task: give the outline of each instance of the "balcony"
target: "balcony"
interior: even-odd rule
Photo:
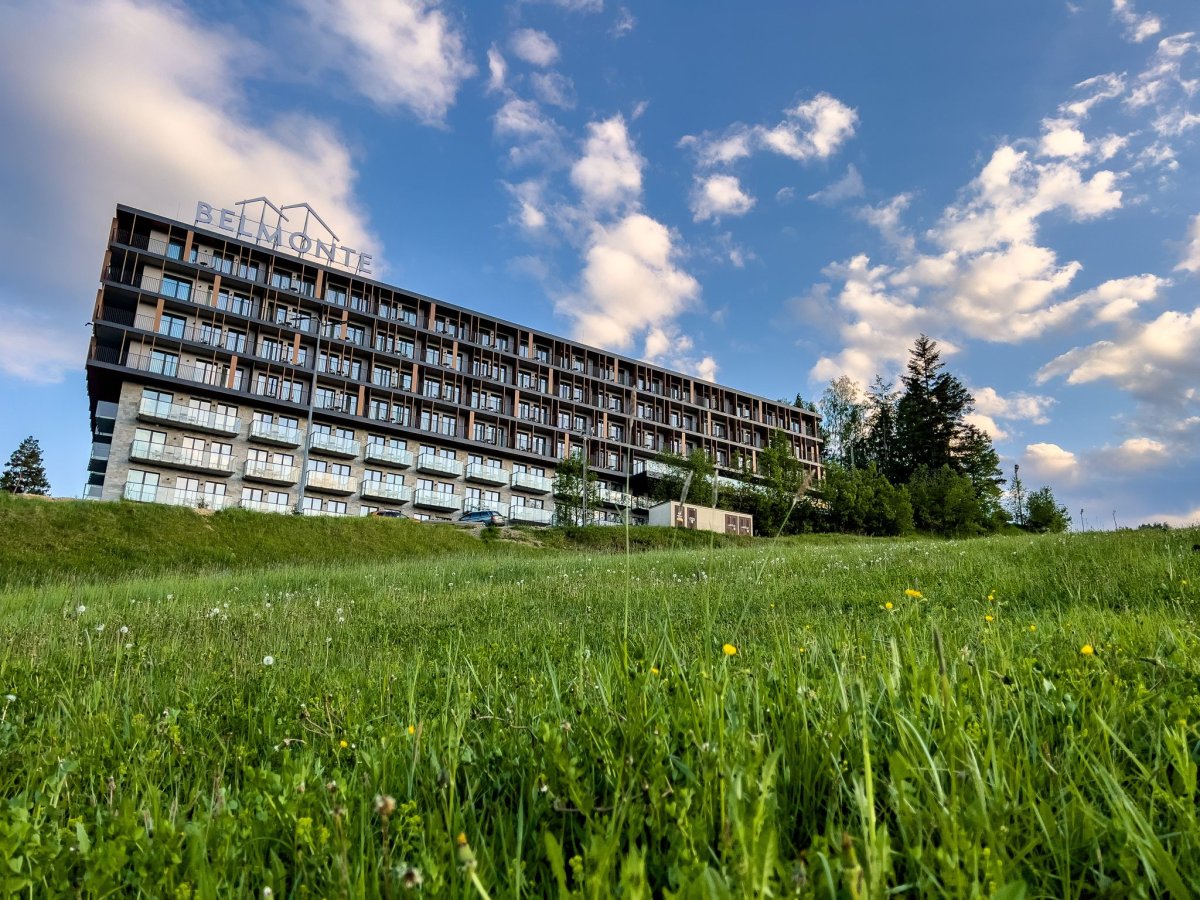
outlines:
[[[291,485],[297,482],[300,470],[294,465],[249,459],[246,463],[243,477],[247,480],[263,482],[280,485]]]
[[[128,483],[124,486],[122,497],[135,502],[153,503],[218,510],[235,505],[232,499],[223,495],[199,491],[188,491],[172,489],[151,485]]]
[[[509,508],[509,517],[511,521],[543,525],[549,525],[552,521],[552,511],[547,509],[512,504]]]
[[[509,511],[509,505],[503,501],[480,498],[467,498],[464,503],[464,512],[485,511],[492,511],[507,516]]]
[[[328,455],[349,458],[357,457],[361,451],[361,443],[356,440],[322,432],[312,432],[309,437],[309,449]]]
[[[402,468],[412,467],[413,463],[413,454],[408,450],[377,443],[367,443],[365,451],[365,460],[377,462]]]
[[[290,503],[274,503],[264,500],[242,499],[238,505],[243,509],[258,512],[280,514],[290,514],[295,510]]]
[[[632,496],[624,492],[605,488],[599,488],[596,492],[596,496],[599,502],[608,505],[623,508],[633,505]]]
[[[195,364],[181,363],[174,357],[158,357],[130,352],[123,364],[130,368],[152,374],[189,381],[210,386],[239,390],[247,389],[248,376],[245,371],[231,371],[227,364],[200,362]]]
[[[413,498],[413,488],[405,485],[378,480],[367,480],[362,482],[361,489],[362,498],[370,498],[401,503],[410,502]]]
[[[88,468],[89,473],[100,474],[106,472],[108,462],[110,458],[111,450],[111,444],[96,442],[92,444],[89,457]]]
[[[414,492],[413,505],[419,507],[441,510],[462,510],[462,500],[459,496],[445,492],[425,489],[418,489]]]
[[[240,432],[241,422],[237,417],[175,403],[164,402],[143,398],[139,404],[137,416],[141,420],[181,425],[191,429],[231,436],[235,436]]]
[[[454,459],[441,456],[434,453],[422,453],[417,457],[416,464],[417,471],[446,475],[455,477],[463,475],[463,465]]]
[[[349,515],[345,512],[322,508],[306,508],[301,511],[304,516],[333,517],[344,517]]]
[[[103,486],[98,484],[85,484],[83,491],[83,499],[88,500],[101,500],[103,496]]]
[[[477,463],[471,463],[466,466],[465,475],[465,480],[494,485],[507,485],[512,474],[506,469],[500,467]],[[504,510],[496,510],[502,512]]]
[[[130,451],[130,460],[151,463],[210,474],[227,475],[233,474],[231,455],[143,441],[133,441]]]
[[[280,425],[273,422],[254,420],[251,424],[249,432],[249,438],[256,441],[280,446],[296,448],[301,445],[302,439],[300,430],[295,427]]]
[[[329,493],[346,495],[354,493],[358,486],[358,479],[353,476],[336,474],[331,472],[309,471],[305,479],[305,486],[309,489]]]
[[[532,493],[549,494],[553,488],[553,482],[550,478],[525,472],[513,472],[511,484],[513,489]]]

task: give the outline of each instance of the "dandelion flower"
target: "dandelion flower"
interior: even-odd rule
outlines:
[[[105,628],[105,623],[100,623],[96,625],[95,629],[97,633],[102,633]]]
[[[390,816],[396,809],[396,801],[391,795],[377,795],[374,799],[375,809],[380,816],[386,818]]]
[[[989,593],[987,596],[987,601],[990,602],[994,602],[995,597],[993,593]]]
[[[990,614],[984,616],[986,622],[990,623],[994,621],[994,616]]]
[[[1032,634],[1032,632],[1036,632],[1037,628],[1038,627],[1034,624],[1030,624],[1032,625],[1029,625],[1029,630]]]
[[[9,703],[14,703],[17,699],[16,694],[9,693],[5,695],[5,700]]]
[[[891,610],[894,609],[894,604],[890,601],[889,601],[884,604],[884,608],[887,610]]]
[[[1095,651],[1093,646],[1089,644],[1084,644],[1080,649],[1081,655],[1090,657],[1094,655]]]
[[[923,598],[923,594],[920,591],[913,589],[909,588],[904,591],[906,597],[917,599]]]
[[[651,666],[650,671],[651,675],[659,675],[660,671],[658,667]]]
[[[274,657],[270,655],[266,655],[263,659],[263,666],[272,666],[274,663]]]
[[[339,748],[345,749],[349,747],[349,743],[343,739],[339,741]]]
[[[119,634],[125,635],[129,633],[129,629],[128,626],[122,626],[119,630]]]
[[[410,724],[407,729],[407,731],[410,736],[415,734],[415,726]]]
[[[731,656],[736,655],[738,651],[736,647],[729,643],[725,643],[722,648],[722,650],[725,656]]]

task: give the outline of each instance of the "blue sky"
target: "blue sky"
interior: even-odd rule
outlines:
[[[0,0],[0,123],[7,138],[0,155],[0,457],[30,433],[42,441],[55,494],[80,494],[89,442],[83,363],[108,219],[118,201],[190,219],[198,199],[226,206],[251,195],[310,202],[350,245],[374,251],[384,281],[774,397],[817,396],[832,377],[896,377],[916,334],[928,332],[978,399],[977,422],[993,434],[1007,470],[1020,461],[1027,483],[1047,483],[1091,527],[1200,519],[1200,10],[1194,0],[1015,0],[1005,3],[680,3],[601,0],[515,0],[508,2],[300,0],[290,3]]]

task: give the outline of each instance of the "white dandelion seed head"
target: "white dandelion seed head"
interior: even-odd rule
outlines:
[[[5,695],[5,700],[9,703],[14,703],[17,699],[16,694],[9,693]]]
[[[123,635],[128,634],[129,630],[128,626],[120,626],[119,633]]]
[[[81,604],[76,607],[76,613],[80,615],[84,614],[87,608],[85,605]]]
[[[274,663],[274,657],[270,655],[266,655],[263,659],[263,666],[272,666]]]
[[[97,633],[103,632],[105,627],[105,623],[100,623],[96,625],[95,629]]]

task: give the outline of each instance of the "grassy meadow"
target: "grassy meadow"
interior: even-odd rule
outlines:
[[[90,571],[80,542],[71,572],[8,552],[0,590],[0,896],[291,897],[846,897],[1184,897],[1200,894],[1200,560],[1198,531],[1006,537],[970,541],[806,539],[679,545],[676,535],[647,529],[631,555],[610,535],[508,540],[402,522],[372,522],[369,538],[393,548],[382,560],[340,559],[330,541],[307,542],[308,563],[265,556],[266,566],[132,563],[124,576],[110,560]],[[0,507],[0,536],[30,542],[14,533],[12,507]],[[430,533],[451,535],[440,549],[425,544]]]

